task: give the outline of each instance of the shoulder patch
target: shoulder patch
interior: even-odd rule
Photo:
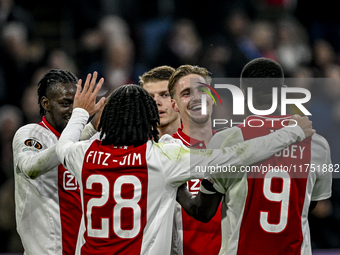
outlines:
[[[39,150],[43,148],[42,147],[41,143],[40,143],[37,141],[33,139],[29,139],[25,140],[24,144],[29,147],[33,147]]]

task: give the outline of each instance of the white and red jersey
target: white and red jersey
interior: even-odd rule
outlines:
[[[55,153],[55,146],[60,135],[44,118],[39,124],[31,124],[23,126],[17,131],[13,140],[14,171],[15,175],[15,193],[16,215],[17,230],[20,236],[26,254],[63,255],[73,255],[75,251],[76,243],[81,217],[81,206],[79,188],[75,178],[61,165]],[[42,174],[34,179],[30,179],[26,171],[30,171],[33,175]]]
[[[265,137],[258,138],[221,150],[191,150],[179,140],[167,135],[162,136],[158,144],[150,140],[145,144],[137,147],[129,146],[116,147],[112,145],[103,145],[100,140],[77,142],[89,116],[85,109],[75,108],[71,118],[56,147],[56,152],[60,161],[77,179],[80,187],[83,216],[80,227],[76,251],[76,255],[93,254],[134,254],[165,255],[170,253],[173,219],[177,188],[190,179],[201,178],[204,173],[196,170],[196,166],[205,165],[227,164],[240,165],[253,163],[268,157],[272,153],[280,150],[298,139],[304,139],[304,134],[301,127],[287,128]],[[263,145],[274,139],[278,139],[279,143],[272,143],[269,147]]]
[[[203,223],[189,216],[178,203],[176,203],[174,219],[175,221],[175,228],[174,228],[176,239],[176,244],[174,240],[172,245],[176,246],[176,254],[190,255],[193,254],[207,254],[211,255],[218,254],[221,246],[221,210],[219,209],[211,220],[207,223]],[[191,148],[200,149],[206,149],[206,145],[204,141],[195,139],[188,136],[180,128],[171,136],[181,140],[183,144]],[[190,193],[197,195],[199,190],[201,179],[194,179],[187,182],[187,187]]]
[[[274,254],[297,255],[301,254],[306,255],[311,255],[311,245],[308,221],[308,213],[310,202],[326,199],[331,196],[331,169],[330,150],[327,141],[319,135],[315,134],[301,142],[292,144],[269,158],[254,165],[245,172],[244,176],[241,180],[233,179],[213,178],[215,190],[226,195],[222,203],[222,246],[220,254],[230,255],[259,254]],[[244,124],[218,133],[211,141],[208,148],[216,148],[233,145],[233,144],[272,133],[274,133],[289,121],[290,116],[251,116],[245,119]]]

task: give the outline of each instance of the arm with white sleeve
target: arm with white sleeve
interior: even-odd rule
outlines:
[[[50,132],[41,127],[35,124],[31,124],[23,127],[18,130],[13,139],[13,143],[12,143],[14,155],[14,161],[15,169],[23,174],[27,178],[34,179],[49,171],[53,169],[61,163],[55,153],[56,144],[54,144],[45,149],[46,145],[46,140],[51,141]],[[81,134],[81,140],[87,140],[95,134],[97,134],[97,131],[93,127],[91,123],[90,123],[85,126],[84,130]],[[25,141],[30,139],[36,142],[42,146],[39,150],[31,146],[26,145]]]
[[[105,105],[105,103],[94,116],[91,121],[91,122],[88,123],[83,130],[80,137],[80,141],[82,141],[90,139],[95,140],[93,139],[98,139],[100,138],[100,134],[98,130],[98,127],[103,109]]]
[[[105,98],[101,98],[96,104],[96,98],[101,87],[104,81],[103,77],[100,79],[96,87],[97,72],[94,72],[92,77],[89,73],[84,84],[83,90],[81,92],[81,85],[82,81],[79,80],[75,97],[73,105],[74,107],[71,117],[67,125],[63,131],[57,144],[56,149],[56,153],[60,161],[69,171],[77,177],[77,173],[74,172],[75,169],[69,167],[70,164],[77,165],[82,162],[77,155],[83,154],[86,146],[88,146],[84,144],[90,142],[81,142],[77,143],[79,139],[89,117],[97,112],[103,106]]]
[[[310,125],[309,131],[303,122],[300,126],[291,126],[283,128],[266,136],[260,137],[236,144],[228,148],[224,148],[221,150],[207,150],[203,156],[201,150],[191,151],[191,178],[197,174],[196,167],[200,172],[200,167],[217,165],[222,166],[229,165],[238,167],[245,165],[249,165],[267,158],[291,144],[297,141],[301,141],[315,132],[312,128],[310,123],[306,125]],[[205,222],[209,221],[215,214],[222,195],[225,192],[216,193],[213,187],[209,185],[201,186],[201,190],[204,194],[200,192],[195,198],[183,190],[177,194],[177,200],[182,206],[187,213],[198,220]],[[228,180],[228,178],[241,178],[242,172],[236,171],[236,173],[224,172],[215,172],[208,173],[208,178],[214,179],[217,178],[222,178]],[[225,137],[228,139],[229,135]]]
[[[39,129],[38,125],[34,124],[30,124],[23,127],[19,129],[16,133],[12,144],[13,148],[14,168],[17,173],[21,173],[27,178],[34,179],[43,174],[53,169],[60,164],[60,163],[55,153],[55,144],[45,149],[46,143],[51,143],[51,139],[48,135],[48,131],[44,132],[43,128]],[[25,143],[28,139],[41,146],[37,149],[33,146],[26,145]]]
[[[313,189],[311,198],[312,202],[317,201],[324,200],[330,198],[332,193],[332,172],[334,171],[333,167],[336,167],[332,164],[331,157],[331,153],[329,145],[325,138],[317,134],[312,137],[311,152],[312,159],[311,163],[318,167],[315,172],[316,177]]]
[[[87,140],[91,138],[97,134],[98,134],[98,131],[96,130],[91,122],[89,122],[84,128],[82,132],[79,140],[82,141]]]
[[[275,132],[265,136],[256,138],[242,142],[227,148],[217,149],[209,149],[205,150],[189,149],[182,145],[182,147],[175,158],[175,162],[176,166],[171,169],[168,177],[170,182],[174,183],[177,187],[188,180],[198,178],[202,178],[202,167],[227,166],[234,166],[238,169],[242,166],[253,164],[269,157],[293,143],[297,141],[301,141],[316,132],[312,129],[311,122],[305,117],[297,117],[297,125],[285,127]],[[238,174],[231,174],[227,172],[219,172],[210,173],[212,178],[237,178]],[[163,151],[168,154],[167,158],[173,158],[174,150],[167,152],[166,148],[169,146],[163,146]],[[188,166],[190,170],[188,173]]]
[[[56,153],[61,163],[72,173],[72,169],[68,169],[69,162],[72,157],[74,150],[75,143],[78,142],[82,132],[89,117],[89,113],[85,109],[79,108],[74,108],[72,114],[72,115],[59,140],[56,147]]]

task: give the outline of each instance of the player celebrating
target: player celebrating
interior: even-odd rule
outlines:
[[[78,186],[75,179],[60,163],[55,153],[55,145],[61,133],[70,119],[73,108],[73,102],[76,89],[77,77],[70,72],[63,70],[50,70],[39,82],[38,95],[41,115],[44,116],[39,124],[29,124],[20,128],[13,139],[16,214],[17,228],[26,254],[63,255],[73,255],[75,251],[75,246],[81,218],[81,206]],[[94,83],[97,75],[95,72],[93,81]],[[98,84],[100,88],[103,81]]]
[[[191,148],[201,149],[205,149],[210,140],[215,132],[211,129],[212,100],[209,96],[207,99],[207,115],[201,115],[201,94],[204,92],[198,88],[207,88],[202,84],[210,84],[211,80],[209,73],[205,68],[189,65],[182,65],[174,72],[169,81],[169,89],[175,111],[179,113],[183,124],[183,128],[178,128],[177,132],[172,135],[174,138],[179,139],[187,146]],[[221,216],[220,209],[209,223],[204,224],[194,219],[184,212],[178,203],[175,213],[175,230],[178,234],[177,243],[178,254],[190,255],[191,254],[218,254],[221,244]],[[200,179],[189,180],[186,185],[182,185],[179,189],[188,189],[194,196],[198,193],[200,185]]]
[[[255,166],[264,168],[275,167],[276,171],[251,171],[245,174],[241,180],[228,180],[224,178],[213,178],[213,185],[206,182],[199,197],[200,201],[196,198],[190,199],[191,207],[186,208],[193,216],[198,217],[198,209],[204,217],[211,218],[218,204],[209,203],[208,198],[211,202],[225,195],[222,204],[222,246],[220,254],[236,255],[251,254],[312,254],[311,247],[308,221],[307,217],[309,210],[313,209],[316,204],[310,202],[326,199],[331,196],[331,171],[312,171],[311,166],[331,166],[329,145],[325,139],[319,135],[315,134],[310,138],[298,143],[293,144],[266,160],[260,162]],[[259,58],[248,63],[244,68],[241,75],[241,88],[246,92],[248,87],[253,87],[254,92],[253,103],[255,108],[263,110],[270,108],[272,91],[273,87],[281,88],[283,84],[283,71],[279,64],[269,59]],[[248,117],[243,125],[219,132],[211,141],[209,148],[217,148],[231,145],[235,142],[240,142],[278,131],[290,116],[252,116]],[[288,166],[294,166],[287,172]],[[218,192],[214,195],[213,187]],[[184,206],[189,206],[184,201]],[[214,200],[210,196],[215,196]],[[195,208],[197,204],[199,209]]]
[[[158,109],[160,119],[160,123],[158,127],[159,137],[161,137],[165,134],[169,134],[171,135],[176,132],[179,127],[180,129],[181,123],[179,113],[173,110],[170,95],[168,89],[168,81],[175,69],[171,67],[167,66],[160,66],[155,68],[154,68],[140,76],[139,79],[140,85],[146,90],[147,90],[156,102]]]
[[[299,126],[284,128],[268,136],[254,139],[230,148],[219,150],[196,151],[190,155],[190,150],[177,140],[168,135],[164,135],[158,144],[158,134],[157,127],[159,120],[157,105],[147,91],[136,85],[124,85],[115,90],[110,96],[103,110],[99,126],[102,140],[78,142],[80,134],[90,115],[98,109],[95,99],[98,92],[97,88],[93,91],[94,85],[86,79],[82,93],[78,86],[75,98],[73,114],[58,143],[56,149],[59,159],[63,164],[78,180],[81,192],[83,214],[77,244],[76,254],[118,254],[123,252],[127,254],[170,254],[171,231],[175,201],[177,187],[191,178],[196,174],[200,177],[201,173],[189,172],[190,161],[196,165],[221,164],[244,165],[265,158],[295,141],[302,139],[314,133],[310,121],[305,118],[296,118]]]

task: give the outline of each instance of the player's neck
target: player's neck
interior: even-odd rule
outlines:
[[[48,114],[46,114],[45,117],[45,119],[49,126],[53,128],[53,131],[51,132],[56,132],[60,134],[62,133],[62,129],[61,131],[59,130],[58,129],[55,123],[52,119],[50,115]]]
[[[159,137],[159,138],[163,136],[164,134],[168,134],[171,135],[177,132],[178,128],[182,127],[181,126],[180,122],[180,118],[179,118],[174,121],[170,123],[169,124],[164,126],[158,127]]]
[[[198,140],[202,140],[207,144],[209,143],[212,137],[212,132],[211,123],[212,122],[208,121],[205,123],[200,124],[192,122],[187,123],[183,123],[183,130],[182,128],[183,133],[184,133],[190,137]]]

